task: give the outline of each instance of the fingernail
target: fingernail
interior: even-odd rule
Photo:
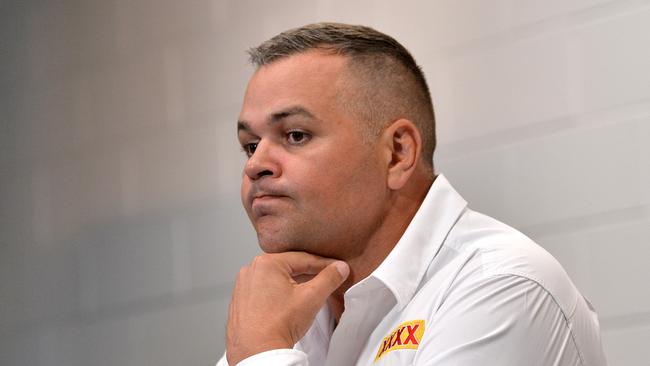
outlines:
[[[342,261],[336,261],[335,264],[336,268],[341,275],[344,279],[347,278],[350,272],[350,271],[349,267],[347,263]]]

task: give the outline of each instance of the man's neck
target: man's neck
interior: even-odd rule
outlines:
[[[344,310],[344,293],[352,286],[370,275],[384,260],[393,249],[409,225],[427,194],[433,180],[424,176],[415,178],[413,184],[396,193],[393,203],[384,220],[368,239],[365,251],[360,255],[346,261],[350,267],[350,275],[344,284],[332,294],[328,300],[328,304],[338,323]]]

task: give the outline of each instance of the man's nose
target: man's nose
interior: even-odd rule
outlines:
[[[264,141],[260,141],[257,146],[254,153],[251,156],[246,163],[244,169],[244,173],[252,180],[256,180],[265,176],[276,177],[281,174],[280,167],[273,152],[274,151],[272,145]]]

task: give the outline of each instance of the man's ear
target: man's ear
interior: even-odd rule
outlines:
[[[422,144],[422,139],[419,130],[412,121],[405,119],[399,119],[390,124],[383,132],[381,136],[383,144],[386,149],[387,155],[390,154],[388,163],[387,180],[388,187],[393,190],[398,190],[405,186],[408,181],[417,167],[421,152]]]

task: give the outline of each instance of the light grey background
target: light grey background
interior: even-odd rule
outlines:
[[[497,217],[529,234],[556,256],[600,313],[605,350],[611,365],[650,365],[650,67],[650,1],[561,0],[315,1],[152,1],[105,0],[101,1],[3,1],[0,10],[0,365],[213,365],[221,354],[229,293],[236,270],[257,252],[255,236],[239,204],[238,189],[243,157],[236,142],[234,129],[245,84],[251,72],[244,50],[285,29],[314,21],[331,20],[367,24],[396,37],[412,51],[428,77],[434,98],[440,145],[435,162],[475,209]]]

